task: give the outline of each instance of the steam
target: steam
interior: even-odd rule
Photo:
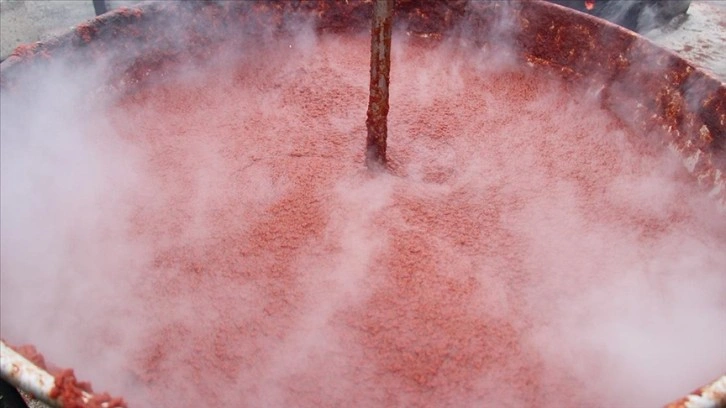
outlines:
[[[658,173],[635,177],[621,176],[615,180],[606,196],[617,198],[610,205],[627,202],[628,208],[648,208],[653,219],[669,220],[672,226],[654,238],[643,238],[644,230],[625,229],[616,222],[602,223],[587,218],[586,210],[572,202],[572,191],[555,192],[549,197],[530,202],[517,221],[517,228],[530,237],[528,251],[536,262],[540,274],[525,296],[542,326],[535,329],[531,341],[553,367],[561,367],[586,380],[585,389],[598,400],[620,405],[659,405],[678,398],[681,389],[695,388],[720,374],[724,362],[719,351],[726,333],[717,322],[723,319],[726,282],[723,272],[726,259],[723,254],[723,223],[717,222],[717,233],[709,238],[676,221],[671,204],[688,189],[674,182],[671,177]],[[695,212],[702,208],[700,203],[687,203],[686,208]],[[654,385],[643,387],[645,378]]]
[[[146,250],[128,239],[125,219],[130,209],[127,192],[139,181],[138,163],[144,156],[137,148],[115,137],[114,129],[94,104],[103,106],[107,101],[90,96],[98,84],[100,69],[71,69],[60,63],[42,71],[30,71],[22,80],[24,93],[5,91],[0,95],[1,125],[1,208],[2,316],[0,325],[3,336],[15,343],[31,342],[47,353],[50,361],[61,366],[77,366],[78,362],[95,361],[81,366],[81,376],[104,379],[98,382],[109,387],[108,368],[118,366],[122,359],[112,346],[136,335],[129,324],[128,285],[135,277]],[[92,343],[83,340],[100,334],[105,337],[102,342]],[[116,325],[108,325],[108,316],[115,316]]]
[[[726,221],[716,213],[715,204],[697,189],[675,154],[640,141],[660,136],[631,134],[584,89],[565,88],[558,80],[519,64],[491,44],[510,37],[513,22],[506,10],[486,43],[477,45],[451,39],[426,49],[398,30],[393,40],[389,153],[396,166],[395,175],[368,175],[362,164],[367,94],[369,37],[352,35],[317,35],[308,21],[289,20],[297,35],[236,38],[210,61],[181,64],[130,95],[104,94],[106,64],[80,70],[59,60],[40,72],[28,72],[17,91],[3,89],[0,95],[1,173],[1,263],[0,331],[11,343],[34,343],[55,365],[75,367],[79,376],[140,406],[183,405],[319,406],[346,405],[650,406],[665,403],[722,374],[726,287]],[[109,55],[109,65],[130,57]]]

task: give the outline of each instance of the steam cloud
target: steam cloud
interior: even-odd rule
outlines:
[[[218,404],[264,406],[313,405],[319,395],[324,405],[421,404],[479,406],[483,400],[500,406],[553,405],[647,406],[665,403],[721,374],[725,364],[726,222],[669,151],[646,150],[637,136],[621,129],[584,89],[577,95],[568,94],[557,79],[516,65],[497,52],[448,41],[434,48],[419,48],[398,31],[394,36],[389,149],[397,174],[372,177],[362,167],[369,45],[367,36],[316,37],[310,25],[296,21],[297,38],[266,37],[258,48],[232,49],[206,66],[181,67],[131,96],[97,94],[105,67],[71,68],[59,60],[41,72],[28,72],[20,92],[5,90],[0,95],[1,167],[1,263],[0,332],[11,343],[34,343],[55,365],[75,367],[79,376],[140,406]],[[491,34],[507,37],[507,18]],[[482,354],[497,364],[475,366]]]
[[[59,63],[46,70],[28,72],[23,92],[4,91],[0,96],[1,124],[1,203],[2,335],[14,343],[33,343],[46,352],[52,362],[61,366],[80,366],[82,375],[99,379],[98,383],[109,386],[115,382],[108,373],[119,366],[124,358],[111,346],[135,335],[127,284],[133,280],[143,263],[145,249],[129,239],[126,219],[131,207],[132,191],[140,180],[139,165],[145,158],[138,148],[118,138],[113,128],[94,103],[106,104],[102,99],[90,97],[100,78],[101,66],[90,69],[69,68]],[[106,337],[104,342],[94,343],[82,339]],[[112,316],[116,324],[109,325],[108,316]]]

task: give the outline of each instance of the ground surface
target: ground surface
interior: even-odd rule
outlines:
[[[722,81],[726,81],[726,1],[721,0],[699,1],[695,0],[684,18],[677,18],[667,26],[644,33],[647,38],[664,47],[672,50],[686,59],[710,72]]]
[[[0,59],[6,58],[18,44],[42,40],[50,36],[68,31],[73,26],[95,16],[92,0],[0,0]],[[112,0],[108,2],[110,7],[128,6],[139,2],[131,0]]]

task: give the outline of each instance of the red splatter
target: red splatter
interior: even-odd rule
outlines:
[[[98,28],[91,23],[81,23],[76,28],[76,32],[79,37],[86,43],[91,42],[98,32]]]
[[[122,16],[127,17],[132,17],[139,18],[143,15],[143,11],[139,8],[132,8],[126,7],[124,6],[117,9],[116,12]]]
[[[11,56],[14,56],[22,58],[28,57],[33,55],[37,50],[39,46],[39,43],[33,43],[31,44],[21,44],[12,51]]]
[[[127,408],[126,404],[122,398],[113,398],[107,393],[97,394],[93,394],[91,384],[87,382],[79,382],[76,378],[73,369],[65,369],[55,375],[54,387],[51,391],[49,396],[53,399],[57,399],[61,406],[65,408]]]
[[[48,369],[43,354],[39,353],[35,346],[31,345],[27,345],[15,346],[7,345],[18,353],[40,368],[44,369]]]

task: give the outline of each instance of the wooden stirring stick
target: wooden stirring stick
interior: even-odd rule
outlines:
[[[374,6],[371,35],[370,95],[367,116],[366,164],[370,170],[383,168],[387,161],[386,155],[387,123],[387,117],[389,109],[390,55],[392,31],[393,6],[394,0],[376,0]]]

